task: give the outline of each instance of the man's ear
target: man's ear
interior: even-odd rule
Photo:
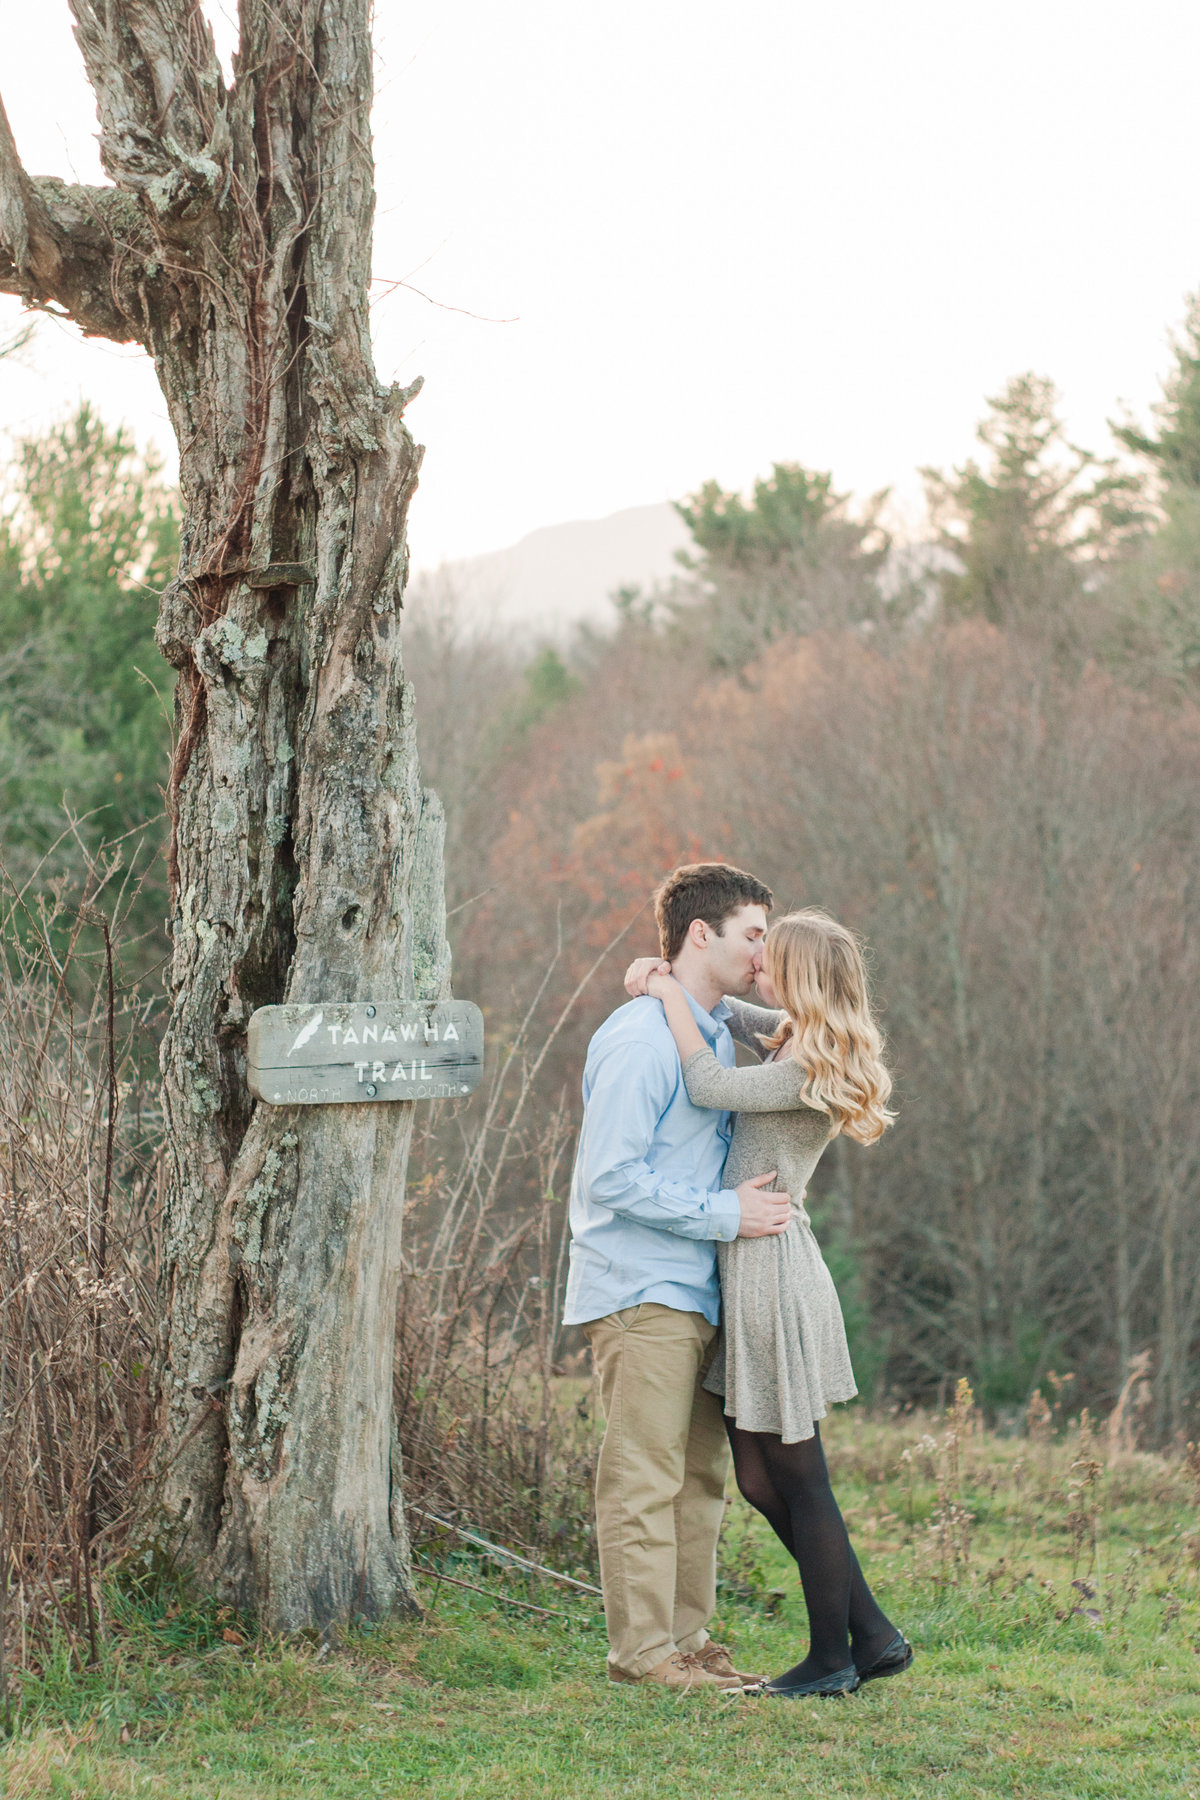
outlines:
[[[689,925],[687,934],[690,941],[701,949],[706,948],[710,934],[710,928],[704,919],[692,919]]]

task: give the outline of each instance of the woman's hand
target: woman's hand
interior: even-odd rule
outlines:
[[[656,959],[641,959],[641,963],[632,965],[627,981],[636,974],[641,991],[661,1002],[666,1021],[682,1061],[707,1046],[692,1012],[687,992],[669,971],[669,964]]]
[[[629,966],[624,977],[624,987],[631,997],[643,996],[650,992],[648,984],[649,978],[652,974],[670,975],[670,963],[656,957],[642,957],[634,960]]]

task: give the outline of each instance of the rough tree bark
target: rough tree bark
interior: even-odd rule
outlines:
[[[164,1502],[186,1548],[229,1597],[281,1630],[384,1614],[413,1603],[390,1396],[409,1106],[269,1108],[252,1104],[244,1081],[246,1021],[264,1002],[440,997],[448,991],[438,801],[420,789],[410,693],[403,680],[398,629],[407,562],[405,519],[420,459],[402,417],[413,390],[380,387],[372,365],[367,308],[373,205],[369,0],[242,0],[233,86],[226,88],[199,0],[71,0],[78,39],[99,106],[101,156],[112,187],[79,187],[26,175],[0,110],[0,290],[69,314],[86,333],[143,344],[153,357],[179,444],[184,513],[180,575],[161,598],[159,644],[178,671],[177,746],[170,777],[172,907],[171,1016],[161,1056],[171,1163],[165,1222],[163,1384]]]

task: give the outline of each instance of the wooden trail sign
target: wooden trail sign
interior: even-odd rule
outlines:
[[[248,1026],[248,1083],[253,1096],[272,1105],[329,1104],[463,1097],[479,1086],[483,1065],[483,1017],[478,1007],[469,1002],[451,1001],[437,1004],[387,1002],[265,1006],[254,1011]]]

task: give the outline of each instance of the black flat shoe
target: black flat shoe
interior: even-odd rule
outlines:
[[[863,1683],[903,1672],[910,1667],[914,1659],[913,1648],[900,1631],[878,1658],[866,1669],[859,1671],[859,1682]]]
[[[854,1692],[860,1684],[860,1678],[855,1667],[851,1665],[844,1669],[803,1683],[786,1684],[775,1682],[767,1682],[745,1692],[792,1698],[808,1696],[830,1697],[847,1695]]]

